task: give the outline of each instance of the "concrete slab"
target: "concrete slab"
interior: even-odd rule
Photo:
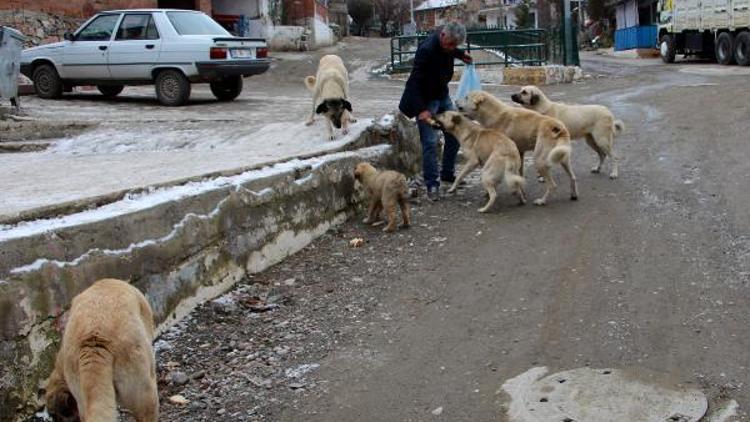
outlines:
[[[708,405],[705,395],[700,391],[676,385],[655,377],[645,377],[640,373],[611,369],[580,368],[548,375],[548,368],[538,366],[504,383],[502,388],[510,397],[508,415],[510,422],[547,422],[552,421],[575,422],[599,422],[603,421],[620,422],[636,421],[643,422],[698,422],[706,413]]]

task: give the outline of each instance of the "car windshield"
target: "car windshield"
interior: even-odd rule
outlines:
[[[168,12],[167,14],[170,21],[177,32],[181,35],[212,35],[231,36],[226,30],[205,14],[193,12]]]

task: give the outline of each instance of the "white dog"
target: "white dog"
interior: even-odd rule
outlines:
[[[320,61],[316,76],[307,76],[304,81],[306,86],[313,93],[313,101],[312,112],[306,123],[309,127],[313,123],[316,114],[323,114],[327,119],[328,136],[330,140],[334,140],[333,126],[342,130],[342,134],[347,134],[349,124],[357,121],[351,116],[352,106],[348,99],[348,72],[341,58],[335,55],[325,55]]]
[[[624,131],[624,125],[622,121],[616,120],[609,109],[600,105],[570,105],[551,101],[537,86],[523,86],[519,92],[511,96],[512,100],[527,108],[548,116],[556,118],[563,122],[566,126],[572,139],[585,138],[586,142],[599,156],[599,163],[591,169],[593,173],[599,173],[605,159],[608,155],[612,161],[610,178],[614,179],[618,177],[618,163],[614,148],[614,137]]]

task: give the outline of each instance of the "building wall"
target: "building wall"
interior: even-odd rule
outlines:
[[[157,7],[157,0],[67,0],[63,1],[55,0],[0,0],[0,10],[6,10],[36,12],[40,12],[70,17],[87,18],[97,12],[104,10],[132,8],[150,8]],[[210,0],[201,0],[207,1],[210,7]]]

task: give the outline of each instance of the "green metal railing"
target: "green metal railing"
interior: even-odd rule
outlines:
[[[558,28],[549,30],[538,29],[516,30],[472,30],[467,32],[467,41],[463,48],[469,53],[480,50],[495,56],[498,59],[480,60],[475,60],[475,65],[532,66],[539,66],[547,64],[578,64],[577,49],[575,51],[575,58],[565,59],[563,31]],[[408,71],[412,68],[414,56],[419,44],[430,35],[420,34],[412,36],[398,36],[391,39],[391,54],[390,58],[391,72],[403,72]]]

